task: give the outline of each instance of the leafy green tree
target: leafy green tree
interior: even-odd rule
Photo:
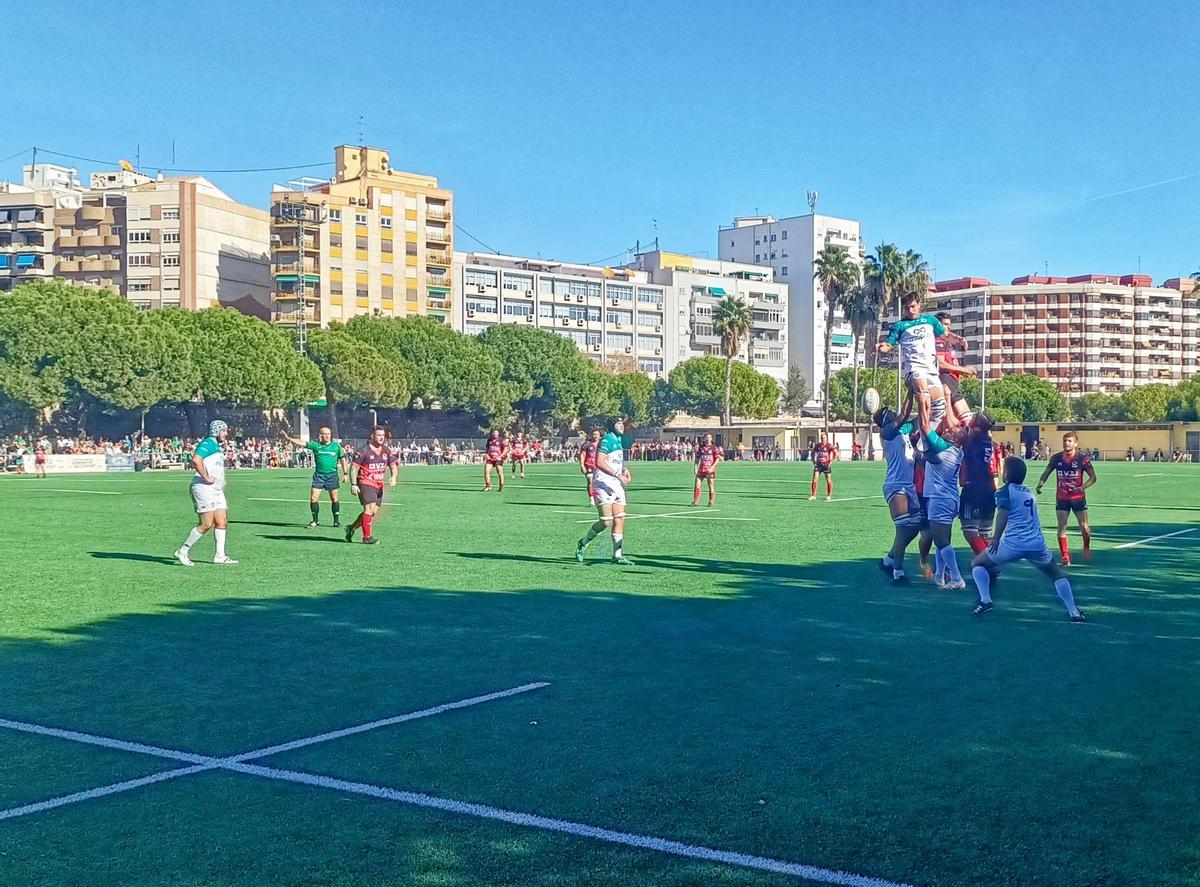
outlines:
[[[473,337],[464,335],[433,319],[421,317],[405,318],[388,318],[359,316],[348,322],[344,328],[352,336],[375,347],[388,358],[409,364],[412,394],[425,402],[438,401],[447,409],[459,409],[470,412],[483,425],[509,420],[515,395],[503,378],[504,368],[498,358]]]
[[[609,380],[615,377],[604,375],[587,357],[580,353],[573,341],[556,334],[523,325],[497,324],[481,333],[476,340],[501,366],[501,378],[509,385],[514,408],[528,427],[540,422],[562,429],[581,416],[608,412]]]
[[[1200,374],[1187,380],[1183,381],[1172,390],[1168,399],[1167,418],[1172,421],[1200,421]]]
[[[864,368],[860,368],[844,367],[829,377],[828,388],[829,410],[832,418],[849,422],[856,411],[855,392],[871,385],[873,377],[877,388],[884,396],[889,391],[894,391],[896,383],[896,371],[885,369],[875,371]],[[860,376],[856,385],[855,375]]]
[[[652,402],[655,390],[655,383],[642,372],[616,374],[608,377],[609,392],[615,403],[615,412],[623,416],[633,419],[635,424],[640,427],[652,423]]]
[[[847,249],[837,245],[826,245],[817,255],[813,263],[813,275],[823,291],[826,305],[826,314],[824,336],[824,366],[826,379],[830,376],[832,331],[838,311],[842,309],[847,294],[859,282],[860,270],[852,260]],[[823,397],[824,432],[828,435],[829,425],[828,394]]]
[[[989,382],[987,388],[987,407],[990,413],[1000,409],[1009,410],[1025,422],[1061,421],[1067,418],[1068,410],[1066,399],[1052,383],[1037,376],[1024,374],[1009,376]]]
[[[725,361],[724,420],[727,427],[731,422],[731,394],[733,363],[740,352],[744,341],[749,337],[752,326],[752,315],[749,305],[740,296],[732,295],[721,300],[713,311],[713,330],[721,339],[721,346]]]
[[[1101,393],[1096,392],[1080,395],[1072,399],[1071,404],[1073,414],[1075,418],[1083,420],[1108,421],[1119,421],[1124,419],[1126,415],[1125,407],[1120,396]]]
[[[408,366],[402,362],[387,358],[371,345],[354,338],[338,326],[324,330],[314,330],[309,334],[308,355],[318,368],[323,380],[330,424],[335,437],[338,436],[336,405],[341,404],[366,407],[405,408],[411,401]]]
[[[781,408],[784,412],[799,416],[805,404],[811,399],[812,393],[808,382],[801,368],[796,365],[790,365],[781,400]]]
[[[648,407],[649,414],[647,422],[651,425],[660,426],[666,423],[673,416],[677,409],[675,398],[668,381],[660,378],[654,381]]]
[[[1172,392],[1169,386],[1161,384],[1149,384],[1133,388],[1123,393],[1120,398],[1122,410],[1127,421],[1138,422],[1162,422],[1167,418],[1168,404]]]
[[[693,415],[704,416],[722,415],[724,405],[724,385],[725,367],[721,359],[713,357],[691,358],[679,364],[670,373],[668,382],[675,405]],[[767,418],[777,415],[780,392],[777,381],[740,362],[734,362],[731,374],[731,410],[733,414],[748,418]]]

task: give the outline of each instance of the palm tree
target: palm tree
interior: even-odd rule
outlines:
[[[749,336],[752,325],[752,315],[748,303],[738,295],[731,295],[720,301],[715,308],[713,314],[713,329],[721,338],[721,349],[726,361],[724,408],[724,423],[726,427],[731,426],[731,399],[732,363],[739,353],[743,343]]]
[[[873,255],[869,255],[866,260],[866,280],[874,287],[880,303],[880,322],[876,324],[872,338],[877,342],[882,319],[897,296],[909,292],[917,292],[923,300],[929,289],[930,281],[927,264],[917,252],[910,250],[903,252],[894,244],[881,244]],[[878,351],[873,359],[873,370],[878,369]],[[895,409],[900,410],[900,402]]]
[[[824,432],[829,433],[829,389],[832,330],[837,312],[847,292],[858,283],[861,271],[851,259],[846,248],[838,245],[826,245],[813,261],[814,277],[819,283],[825,296],[827,312],[824,335],[824,372],[825,378],[823,398]]]
[[[853,338],[852,361],[854,368],[854,377],[852,439],[857,440],[858,411],[859,407],[859,361],[860,347],[863,341],[879,322],[880,305],[875,288],[866,282],[855,285],[846,295],[842,305],[845,320],[850,327]]]

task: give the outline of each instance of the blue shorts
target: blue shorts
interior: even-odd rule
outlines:
[[[311,485],[314,490],[336,491],[340,489],[340,482],[337,472],[324,473],[314,472]]]

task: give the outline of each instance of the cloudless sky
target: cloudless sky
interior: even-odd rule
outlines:
[[[456,192],[457,222],[496,250],[572,261],[621,260],[620,251],[658,235],[664,248],[716,255],[716,229],[740,213],[804,214],[806,190],[820,190],[819,211],[859,219],[869,245],[888,240],[923,253],[940,279],[971,275],[1006,281],[1021,274],[1132,273],[1139,267],[1159,280],[1200,270],[1200,13],[1192,2],[983,2],[545,2],[348,3],[34,4],[12,21],[4,47],[5,113],[0,120],[0,159],[31,145],[104,160],[141,156],[146,173],[170,164],[173,139],[179,168],[244,168],[331,161],[335,144],[358,142],[358,115],[366,116],[366,143],[390,149],[394,167],[433,174]],[[271,184],[295,175],[330,176],[333,164],[290,173],[210,174],[213,181],[239,200],[265,208]],[[18,179],[29,152],[0,163],[0,178]],[[483,249],[459,231],[458,249]],[[68,160],[86,173],[99,165]]]

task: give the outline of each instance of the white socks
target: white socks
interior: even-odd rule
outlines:
[[[1075,616],[1079,612],[1074,601],[1072,588],[1068,579],[1064,577],[1056,580],[1055,585],[1056,592],[1066,607],[1070,615]]]
[[[222,559],[226,556],[225,553],[226,529],[215,528],[214,533],[216,548],[215,559]]]
[[[954,550],[950,544],[944,547],[939,548],[937,554],[939,566],[944,569],[949,571],[951,581],[958,582],[962,580],[962,576],[959,568]]]
[[[186,540],[181,549],[185,554],[189,551],[191,547],[203,537],[203,533],[194,526],[189,533]]]
[[[975,566],[972,571],[973,578],[978,590],[979,598],[982,603],[991,603],[990,590],[990,575],[985,567],[981,566]]]

